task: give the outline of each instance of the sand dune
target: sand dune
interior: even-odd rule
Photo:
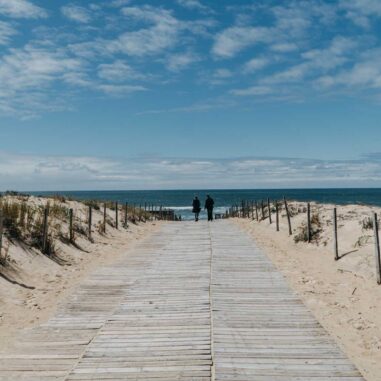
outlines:
[[[130,223],[128,229],[122,227],[122,217],[120,213],[120,227],[117,231],[112,225],[115,220],[115,212],[109,209],[107,211],[109,222],[105,235],[101,233],[100,225],[103,220],[103,211],[94,209],[93,218],[92,241],[87,238],[87,223],[88,207],[82,203],[74,201],[68,201],[62,202],[57,200],[34,197],[27,197],[27,204],[36,208],[43,206],[49,201],[51,206],[56,205],[74,210],[76,229],[75,245],[67,242],[68,230],[68,223],[66,219],[50,218],[49,226],[55,245],[55,254],[50,257],[41,253],[40,249],[32,247],[21,241],[4,237],[2,255],[8,254],[8,260],[6,266],[0,266],[0,348],[10,344],[18,331],[23,328],[32,327],[46,321],[54,312],[57,306],[73,289],[84,278],[102,264],[112,263],[125,253],[127,248],[131,248],[136,241],[146,236],[158,225],[158,221],[134,224]],[[23,202],[25,198],[7,197],[2,201]]]

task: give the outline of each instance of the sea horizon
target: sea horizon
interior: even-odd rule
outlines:
[[[288,200],[302,202],[313,202],[340,205],[358,205],[381,206],[381,188],[287,188],[277,189],[221,189],[147,190],[104,190],[72,191],[40,191],[20,192],[36,196],[51,196],[58,195],[80,200],[95,200],[100,202],[107,201],[134,204],[138,206],[152,205],[175,210],[176,214],[181,215],[182,218],[188,220],[193,218],[192,209],[192,201],[195,195],[199,197],[202,205],[207,194],[211,195],[215,202],[215,213],[224,214],[232,205],[240,205],[243,200],[251,202],[270,199],[271,201],[282,200],[285,196]],[[205,218],[203,212],[201,218]]]

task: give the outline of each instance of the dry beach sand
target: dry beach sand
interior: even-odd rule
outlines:
[[[356,205],[338,207],[338,229],[340,260],[334,261],[332,215],[333,205],[312,204],[312,214],[316,223],[313,227],[317,232],[311,245],[303,241],[297,243],[288,234],[287,218],[283,209],[280,221],[280,232],[276,232],[274,213],[272,225],[267,219],[260,222],[244,219],[236,219],[237,223],[254,237],[259,247],[263,249],[286,278],[289,284],[300,296],[319,321],[336,340],[342,349],[356,365],[368,381],[381,381],[381,286],[377,285],[375,274],[375,263],[373,231],[368,221],[374,211],[381,215],[381,209]],[[291,203],[293,232],[296,236],[306,224],[306,204]]]
[[[76,234],[75,245],[69,243],[59,239],[55,239],[56,247],[56,254],[51,258],[41,253],[37,248],[33,248],[17,240],[9,240],[5,235],[3,245],[3,257],[5,251],[8,255],[8,260],[6,266],[0,266],[0,350],[11,344],[21,329],[36,326],[48,320],[54,313],[58,304],[62,302],[83,279],[102,265],[112,263],[127,252],[139,240],[145,237],[157,227],[159,222],[141,222],[137,224],[130,223],[128,229],[121,227],[117,230],[110,225],[106,227],[106,234],[102,234],[100,227],[104,211],[94,210],[93,219],[92,240],[87,239],[86,234]],[[88,210],[87,206],[79,202],[50,200],[50,205],[60,205],[66,208],[74,208],[75,222],[78,226],[77,230],[85,230]],[[52,231],[59,227],[61,233],[65,238],[68,234],[68,224],[65,220],[53,219],[49,224]],[[46,204],[48,200],[44,198],[29,197],[26,203],[37,208]],[[107,210],[108,217],[111,225],[116,212],[111,210]],[[11,202],[17,202],[17,197],[4,198]]]

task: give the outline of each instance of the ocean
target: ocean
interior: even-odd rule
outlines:
[[[282,189],[257,190],[253,189],[243,190],[170,190],[144,191],[72,191],[28,192],[33,195],[62,195],[81,200],[116,201],[122,203],[129,202],[130,204],[143,205],[146,203],[173,209],[186,220],[193,219],[192,208],[192,201],[195,194],[200,198],[202,205],[207,194],[211,195],[215,202],[215,213],[224,213],[232,205],[241,203],[242,200],[255,201],[265,200],[269,197],[272,200],[280,200],[285,196],[288,200],[305,201],[303,202],[312,201],[323,203],[330,203],[339,205],[354,204],[360,204],[381,206],[381,189],[377,188],[370,188],[350,189]],[[200,218],[206,218],[206,214],[203,209]]]

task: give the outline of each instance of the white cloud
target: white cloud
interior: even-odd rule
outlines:
[[[69,19],[76,22],[83,23],[89,23],[91,20],[91,15],[89,11],[86,8],[72,4],[61,7],[61,11],[64,16]]]
[[[133,31],[124,33],[116,40],[110,42],[108,48],[112,52],[121,52],[133,56],[142,56],[155,54],[159,53],[176,45],[181,27],[179,21],[173,16],[171,12],[163,9],[145,6],[143,7],[127,7],[122,9],[122,13],[127,17],[133,20],[146,22],[151,25],[147,28],[143,28]]]
[[[333,22],[336,16],[336,6],[324,4],[318,1],[314,2],[300,0],[296,1],[292,0],[283,5],[273,6],[257,6],[247,7],[244,13],[239,15],[236,25],[227,28],[219,32],[216,37],[211,53],[220,58],[231,58],[249,47],[262,44],[274,51],[281,53],[288,53],[298,50],[299,44],[304,46],[309,37],[308,33],[315,25],[328,24]],[[263,12],[268,16],[272,16],[274,21],[270,24],[259,24],[257,16],[259,12]]]
[[[99,78],[113,82],[123,82],[136,79],[143,79],[147,77],[135,71],[131,66],[120,60],[117,60],[112,63],[108,64],[100,64],[98,67],[98,76]]]
[[[53,83],[64,79],[64,76],[70,73],[80,73],[83,67],[83,62],[79,59],[70,57],[63,51],[59,50],[52,50],[30,44],[23,48],[17,49],[10,49],[8,54],[4,55],[0,63],[0,106],[3,111],[9,112],[13,110],[15,113],[23,115],[34,115],[42,109],[59,107],[57,103],[54,107],[54,99],[50,99],[49,90]]]
[[[17,18],[30,18],[34,19],[39,18],[43,18],[47,17],[47,12],[43,9],[37,6],[31,2],[27,0],[0,0],[0,13],[7,16]]]
[[[213,77],[219,79],[224,79],[231,78],[234,74],[231,70],[222,68],[219,69],[218,69],[213,73]]]
[[[300,82],[309,76],[318,76],[322,74],[338,68],[342,66],[350,60],[353,54],[353,50],[358,46],[358,41],[340,36],[338,36],[333,39],[328,47],[323,49],[314,49],[301,53],[301,57],[303,60],[301,62],[282,71],[274,74],[262,80],[263,83],[270,84],[293,82]]]
[[[370,25],[372,17],[381,17],[381,2],[378,0],[341,0],[339,4],[340,8],[346,11],[346,16],[351,20],[357,25],[364,28],[368,28]]]
[[[277,43],[270,46],[270,49],[273,51],[281,53],[286,53],[295,51],[299,49],[297,45],[294,43],[289,43],[285,42],[287,43]]]
[[[262,27],[243,27],[237,26],[235,27],[227,28],[218,34],[213,45],[212,52],[215,56],[223,58],[231,58],[248,46],[261,43],[266,43],[272,41],[274,37],[273,32],[270,28]]]
[[[270,63],[268,59],[266,58],[254,58],[247,62],[244,66],[244,71],[247,73],[249,73],[257,71],[264,68],[265,67]]]
[[[322,76],[318,78],[316,83],[321,86],[328,88],[329,87],[342,86],[347,88],[374,89],[381,89],[381,68],[379,64],[381,57],[381,49],[378,48],[367,51],[363,53],[358,61],[349,69],[343,70],[333,75]]]
[[[105,84],[101,84],[96,86],[96,88],[105,93],[109,95],[116,96],[122,96],[136,92],[144,91],[148,90],[145,87],[137,85],[121,85]]]
[[[238,96],[252,96],[267,95],[273,93],[273,89],[271,87],[265,86],[255,86],[247,88],[231,90],[231,94]]]
[[[186,52],[184,53],[180,53],[169,55],[167,59],[167,67],[170,71],[177,72],[178,72],[187,68],[194,63],[201,61],[200,60],[200,59],[197,55],[192,52]]]
[[[115,7],[119,7],[127,5],[131,3],[131,0],[114,0],[110,2],[111,6]]]
[[[200,0],[177,0],[177,3],[182,6],[189,9],[194,10],[192,9],[197,10],[207,12],[205,11],[210,11],[210,9],[199,1]]]
[[[0,22],[0,45],[7,45],[10,41],[13,36],[17,34],[17,31],[8,23],[1,21]]]

